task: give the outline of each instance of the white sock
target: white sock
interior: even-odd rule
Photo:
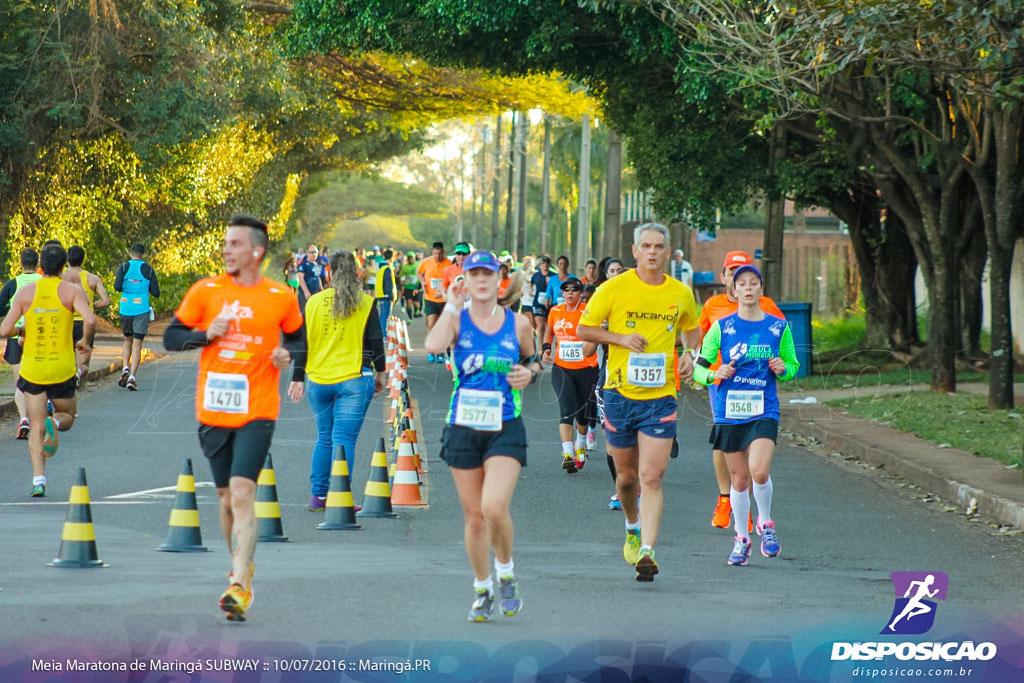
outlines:
[[[581,448],[585,447],[586,443],[586,434],[581,434],[577,431],[575,443],[577,448]]]
[[[52,421],[54,425],[55,431],[59,431],[60,427],[60,423],[58,419],[54,416],[49,417]]]
[[[773,491],[773,485],[770,476],[764,484],[753,483],[753,494],[756,502],[758,513],[758,522],[761,524],[771,521],[771,506]]]
[[[511,557],[507,564],[500,563],[496,558],[494,565],[496,574],[499,578],[513,576],[514,574],[514,562]]]
[[[734,488],[730,487],[730,498],[734,522],[734,526],[737,536],[747,538],[748,536],[748,518],[750,510],[750,503],[748,491],[738,491]]]
[[[639,532],[641,528],[641,524],[639,520],[634,524],[632,524],[627,521],[625,522],[625,526],[627,531],[634,531]]]
[[[46,478],[43,474],[43,476],[33,476],[33,486],[38,485],[46,485]]]
[[[474,579],[474,589],[477,590],[481,589],[485,589],[489,592],[493,593],[494,586],[493,584],[493,580],[490,576],[484,581]]]
[[[564,454],[573,455],[573,443],[570,441],[563,441],[562,444],[562,449]]]

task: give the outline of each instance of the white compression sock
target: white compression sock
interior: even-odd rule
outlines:
[[[748,537],[748,518],[750,510],[750,503],[748,491],[738,491],[734,488],[730,487],[730,499],[732,510],[735,530],[737,535],[744,538]]]
[[[586,434],[580,434],[578,431],[576,434],[576,439],[575,443],[577,448],[585,447],[586,443]]]
[[[764,484],[753,483],[753,494],[756,502],[758,513],[758,522],[763,523],[771,521],[771,506],[773,491],[773,485],[770,476]]]
[[[563,454],[567,454],[572,455],[573,453],[573,442],[569,441],[564,441],[566,442],[562,442],[562,446]]]

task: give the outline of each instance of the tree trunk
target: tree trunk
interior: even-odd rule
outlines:
[[[517,150],[517,157],[520,167],[518,180],[519,180],[517,207],[517,218],[515,247],[511,250],[517,254],[526,254],[526,224],[527,202],[529,119],[526,111],[520,113],[520,121]]]
[[[501,166],[502,152],[502,115],[498,114],[495,119],[495,139],[494,172],[492,183],[492,205],[491,228],[491,249],[497,249],[499,244],[499,228],[500,198],[501,194],[500,189]]]
[[[988,405],[990,409],[1012,409],[1014,405],[1013,370],[1013,343],[1011,323],[1010,290],[1010,279],[1014,253],[1014,248],[998,249],[990,253],[989,271],[991,332],[991,348],[989,364],[989,384]]]
[[[516,133],[517,114],[513,111],[509,132],[509,143],[510,147],[508,165],[508,176],[505,231],[503,249],[511,249],[513,220],[513,199],[515,183],[514,175],[517,140]]]
[[[590,172],[591,140],[590,119],[589,114],[583,114],[579,174],[579,198],[577,212],[576,268],[580,270],[588,257],[590,217]]]
[[[540,249],[541,254],[547,253],[549,240],[551,204],[550,199],[551,153],[551,121],[549,116],[545,115],[544,120],[544,140],[542,176],[541,234]]]
[[[988,253],[983,230],[979,220],[980,216],[976,206],[968,210],[964,218],[969,232],[966,241],[966,248],[961,252],[959,260],[960,316],[960,355],[967,358],[981,358],[983,354],[980,344],[980,339],[983,315],[982,278]]]
[[[599,255],[603,257],[614,253],[621,222],[621,185],[623,158],[622,138],[614,131],[609,129],[608,136],[608,144],[604,224],[603,239],[598,249]]]
[[[771,140],[769,148],[768,211],[764,236],[762,266],[764,281],[764,294],[770,298],[780,300],[782,292],[782,276],[784,213],[784,203],[785,199],[778,186],[777,170],[780,162],[785,158],[786,150],[785,130],[781,126],[776,126],[771,133]]]

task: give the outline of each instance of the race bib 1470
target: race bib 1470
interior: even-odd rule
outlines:
[[[248,377],[244,375],[209,372],[207,376],[203,392],[203,409],[209,411],[236,414],[247,414],[249,407],[249,384]]]

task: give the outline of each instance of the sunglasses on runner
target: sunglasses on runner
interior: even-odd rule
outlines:
[[[562,288],[562,291],[569,292],[578,292],[582,291],[581,288],[573,286],[569,286],[571,287],[566,287]]]

